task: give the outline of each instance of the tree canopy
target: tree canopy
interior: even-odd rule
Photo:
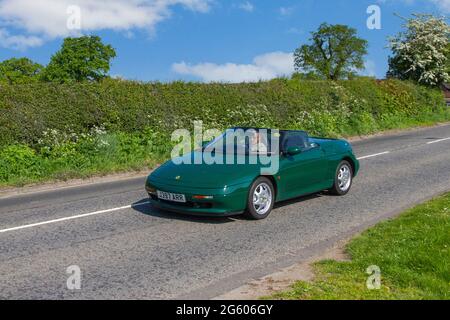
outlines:
[[[368,42],[358,37],[356,29],[343,25],[331,25],[323,23],[316,32],[312,32],[311,44],[306,44],[297,49],[294,54],[296,70],[300,72],[314,72],[321,76],[331,80],[338,80],[349,76],[359,70],[364,69],[364,57],[367,53]]]
[[[11,58],[0,63],[0,83],[17,84],[22,84],[27,83],[34,82],[38,81],[41,72],[44,66],[34,62],[27,58]]]
[[[77,38],[65,38],[60,50],[52,56],[51,60],[43,74],[44,81],[52,81],[64,83],[71,82],[98,81],[106,77],[110,69],[111,60],[116,56],[116,52],[112,46],[103,44],[100,37],[96,36],[85,36]]]
[[[405,19],[404,30],[389,40],[393,55],[389,59],[389,66],[388,77],[393,77],[404,80],[413,80],[421,84],[434,86],[439,85],[450,80],[450,47],[449,43],[450,29],[444,17],[435,17],[431,15],[418,14],[409,19]]]

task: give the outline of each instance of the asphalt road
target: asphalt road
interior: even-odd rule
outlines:
[[[187,217],[157,211],[148,205],[142,178],[31,194],[0,199],[0,299],[117,299],[212,298],[239,286],[248,280],[300,261],[363,228],[426,199],[450,190],[450,138],[450,125],[439,127],[375,138],[354,143],[354,149],[358,157],[374,156],[361,159],[361,171],[349,195],[337,197],[322,194],[301,198],[278,205],[268,219],[263,221],[250,221],[239,218],[223,218],[211,219]],[[79,266],[81,273],[81,290],[69,290],[66,283],[69,276],[67,268],[73,265]]]

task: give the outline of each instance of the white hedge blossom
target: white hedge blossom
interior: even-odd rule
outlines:
[[[406,19],[404,26],[406,30],[389,39],[391,49],[394,55],[390,60],[390,68],[388,75],[404,79],[412,79],[422,84],[435,86],[445,82],[450,81],[449,66],[449,44],[450,28],[444,17],[435,17],[431,15],[417,14],[414,18]]]

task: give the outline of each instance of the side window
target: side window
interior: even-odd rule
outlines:
[[[285,151],[292,147],[298,147],[303,149],[308,148],[310,147],[309,142],[309,140],[307,134],[303,132],[287,132],[282,140],[282,150]]]

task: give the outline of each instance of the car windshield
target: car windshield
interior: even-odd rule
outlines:
[[[309,138],[307,133],[303,131],[284,131],[281,133],[280,146],[280,151],[286,153],[289,148],[296,147],[302,149],[306,149],[310,147],[310,143]]]
[[[272,149],[272,145],[279,145],[271,143],[276,140],[278,141],[280,136],[275,130],[267,129],[239,128],[235,128],[233,129],[229,129],[223,134],[205,146],[204,151],[230,154],[245,155],[269,155],[277,152],[276,147]]]
[[[206,145],[203,149],[204,151],[240,155],[269,155],[278,154],[281,152],[285,152],[291,147],[297,147],[303,149],[308,147],[309,143],[309,139],[307,133],[303,131],[281,131],[270,129],[244,128],[236,128],[232,129],[228,129],[225,133]]]

